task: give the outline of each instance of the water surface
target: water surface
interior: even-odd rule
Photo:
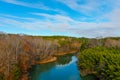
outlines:
[[[44,64],[39,65],[35,65],[31,70],[30,76],[31,78],[31,80],[81,80],[79,71],[77,65],[77,60],[76,56],[71,55],[68,55],[64,56],[58,57],[58,60],[56,62]]]

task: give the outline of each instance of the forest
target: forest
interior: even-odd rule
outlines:
[[[86,75],[90,76],[89,75],[96,77],[93,79],[100,80],[120,80],[120,38],[113,38],[115,37],[111,38],[97,39],[85,40],[81,47],[81,49],[80,53],[78,57],[79,60],[78,65],[80,69],[82,77],[83,76],[88,76]],[[90,80],[90,78],[88,79]],[[91,80],[93,80],[92,78]]]
[[[0,80],[29,80],[28,76],[27,78],[30,68],[34,65],[38,63],[37,62],[55,57],[56,56],[67,54],[75,53],[79,53],[76,55],[78,59],[78,65],[82,77],[89,76],[89,75],[94,76],[94,79],[92,78],[91,80],[120,80],[120,38],[114,37],[103,38],[99,39],[95,38],[87,39],[89,38],[79,38],[60,36],[34,36],[19,34],[11,34],[1,33],[0,36]]]
[[[0,80],[28,80],[28,78],[24,79],[23,78],[25,77],[20,75],[26,74],[24,75],[28,74],[28,70],[34,65],[38,62],[47,58],[50,58],[58,54],[58,53],[60,54],[65,53],[72,52],[72,53],[76,51],[77,52],[79,51],[80,43],[76,38],[68,37],[57,37],[59,36],[54,37],[50,37],[34,36],[19,34],[11,34],[1,33],[0,36]]]

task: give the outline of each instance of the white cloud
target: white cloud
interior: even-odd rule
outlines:
[[[107,15],[103,16],[111,21],[107,22],[96,23],[94,22],[83,22],[75,20],[67,16],[63,15],[53,15],[42,13],[31,13],[32,15],[36,15],[41,17],[45,17],[43,19],[33,18],[25,18],[14,16],[5,17],[5,15],[1,17],[0,18],[0,25],[4,26],[15,27],[19,27],[32,30],[39,30],[37,31],[45,30],[49,30],[55,32],[66,32],[71,33],[78,36],[92,37],[103,36],[115,36],[120,35],[119,30],[120,32],[120,24],[118,20],[120,19],[120,10],[117,10],[113,11]],[[21,19],[21,18],[25,20],[23,21],[17,20],[16,18]],[[6,16],[8,16],[7,14]],[[27,20],[28,19],[30,20]]]
[[[120,1],[120,0],[114,0],[116,1],[112,0],[55,0],[57,1],[64,4],[73,10],[77,11],[78,12],[83,13],[87,15],[91,16],[91,15],[95,17],[95,15],[103,15],[110,12],[112,10],[117,7],[119,7],[120,9],[120,3],[119,5]]]
[[[0,16],[4,17],[4,18],[17,19],[21,20],[32,21],[33,21],[37,19],[31,18],[21,17],[12,15],[6,14],[0,14]]]
[[[49,18],[47,19],[53,19],[51,20],[62,22],[60,21],[65,22],[67,22],[65,21],[70,22],[74,22],[74,20],[67,16],[64,16],[59,14],[53,15],[42,13],[30,13],[32,14],[45,17],[45,19]]]
[[[86,12],[86,10],[89,11],[93,10],[95,7],[96,6],[98,6],[96,2],[94,1],[90,1],[84,4],[78,4],[81,2],[78,0],[56,0],[58,1],[65,4],[66,5],[72,9],[77,11],[80,12]]]
[[[120,8],[117,8],[113,10],[113,11],[106,15],[106,17],[110,19],[111,21],[115,23],[119,23],[120,19]]]

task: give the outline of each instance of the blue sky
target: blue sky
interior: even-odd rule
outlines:
[[[103,36],[101,37],[112,36],[120,36],[120,0],[0,0],[0,31],[10,33],[21,33],[33,35],[62,35],[66,36],[83,37],[96,37]]]

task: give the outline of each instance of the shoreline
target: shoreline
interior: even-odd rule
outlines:
[[[78,52],[79,51],[77,51],[73,50],[75,51],[65,52],[59,52],[53,55],[56,56],[61,56],[69,54],[74,54]]]
[[[53,62],[57,60],[57,57],[51,57],[38,61],[36,61],[36,64],[43,64]]]

